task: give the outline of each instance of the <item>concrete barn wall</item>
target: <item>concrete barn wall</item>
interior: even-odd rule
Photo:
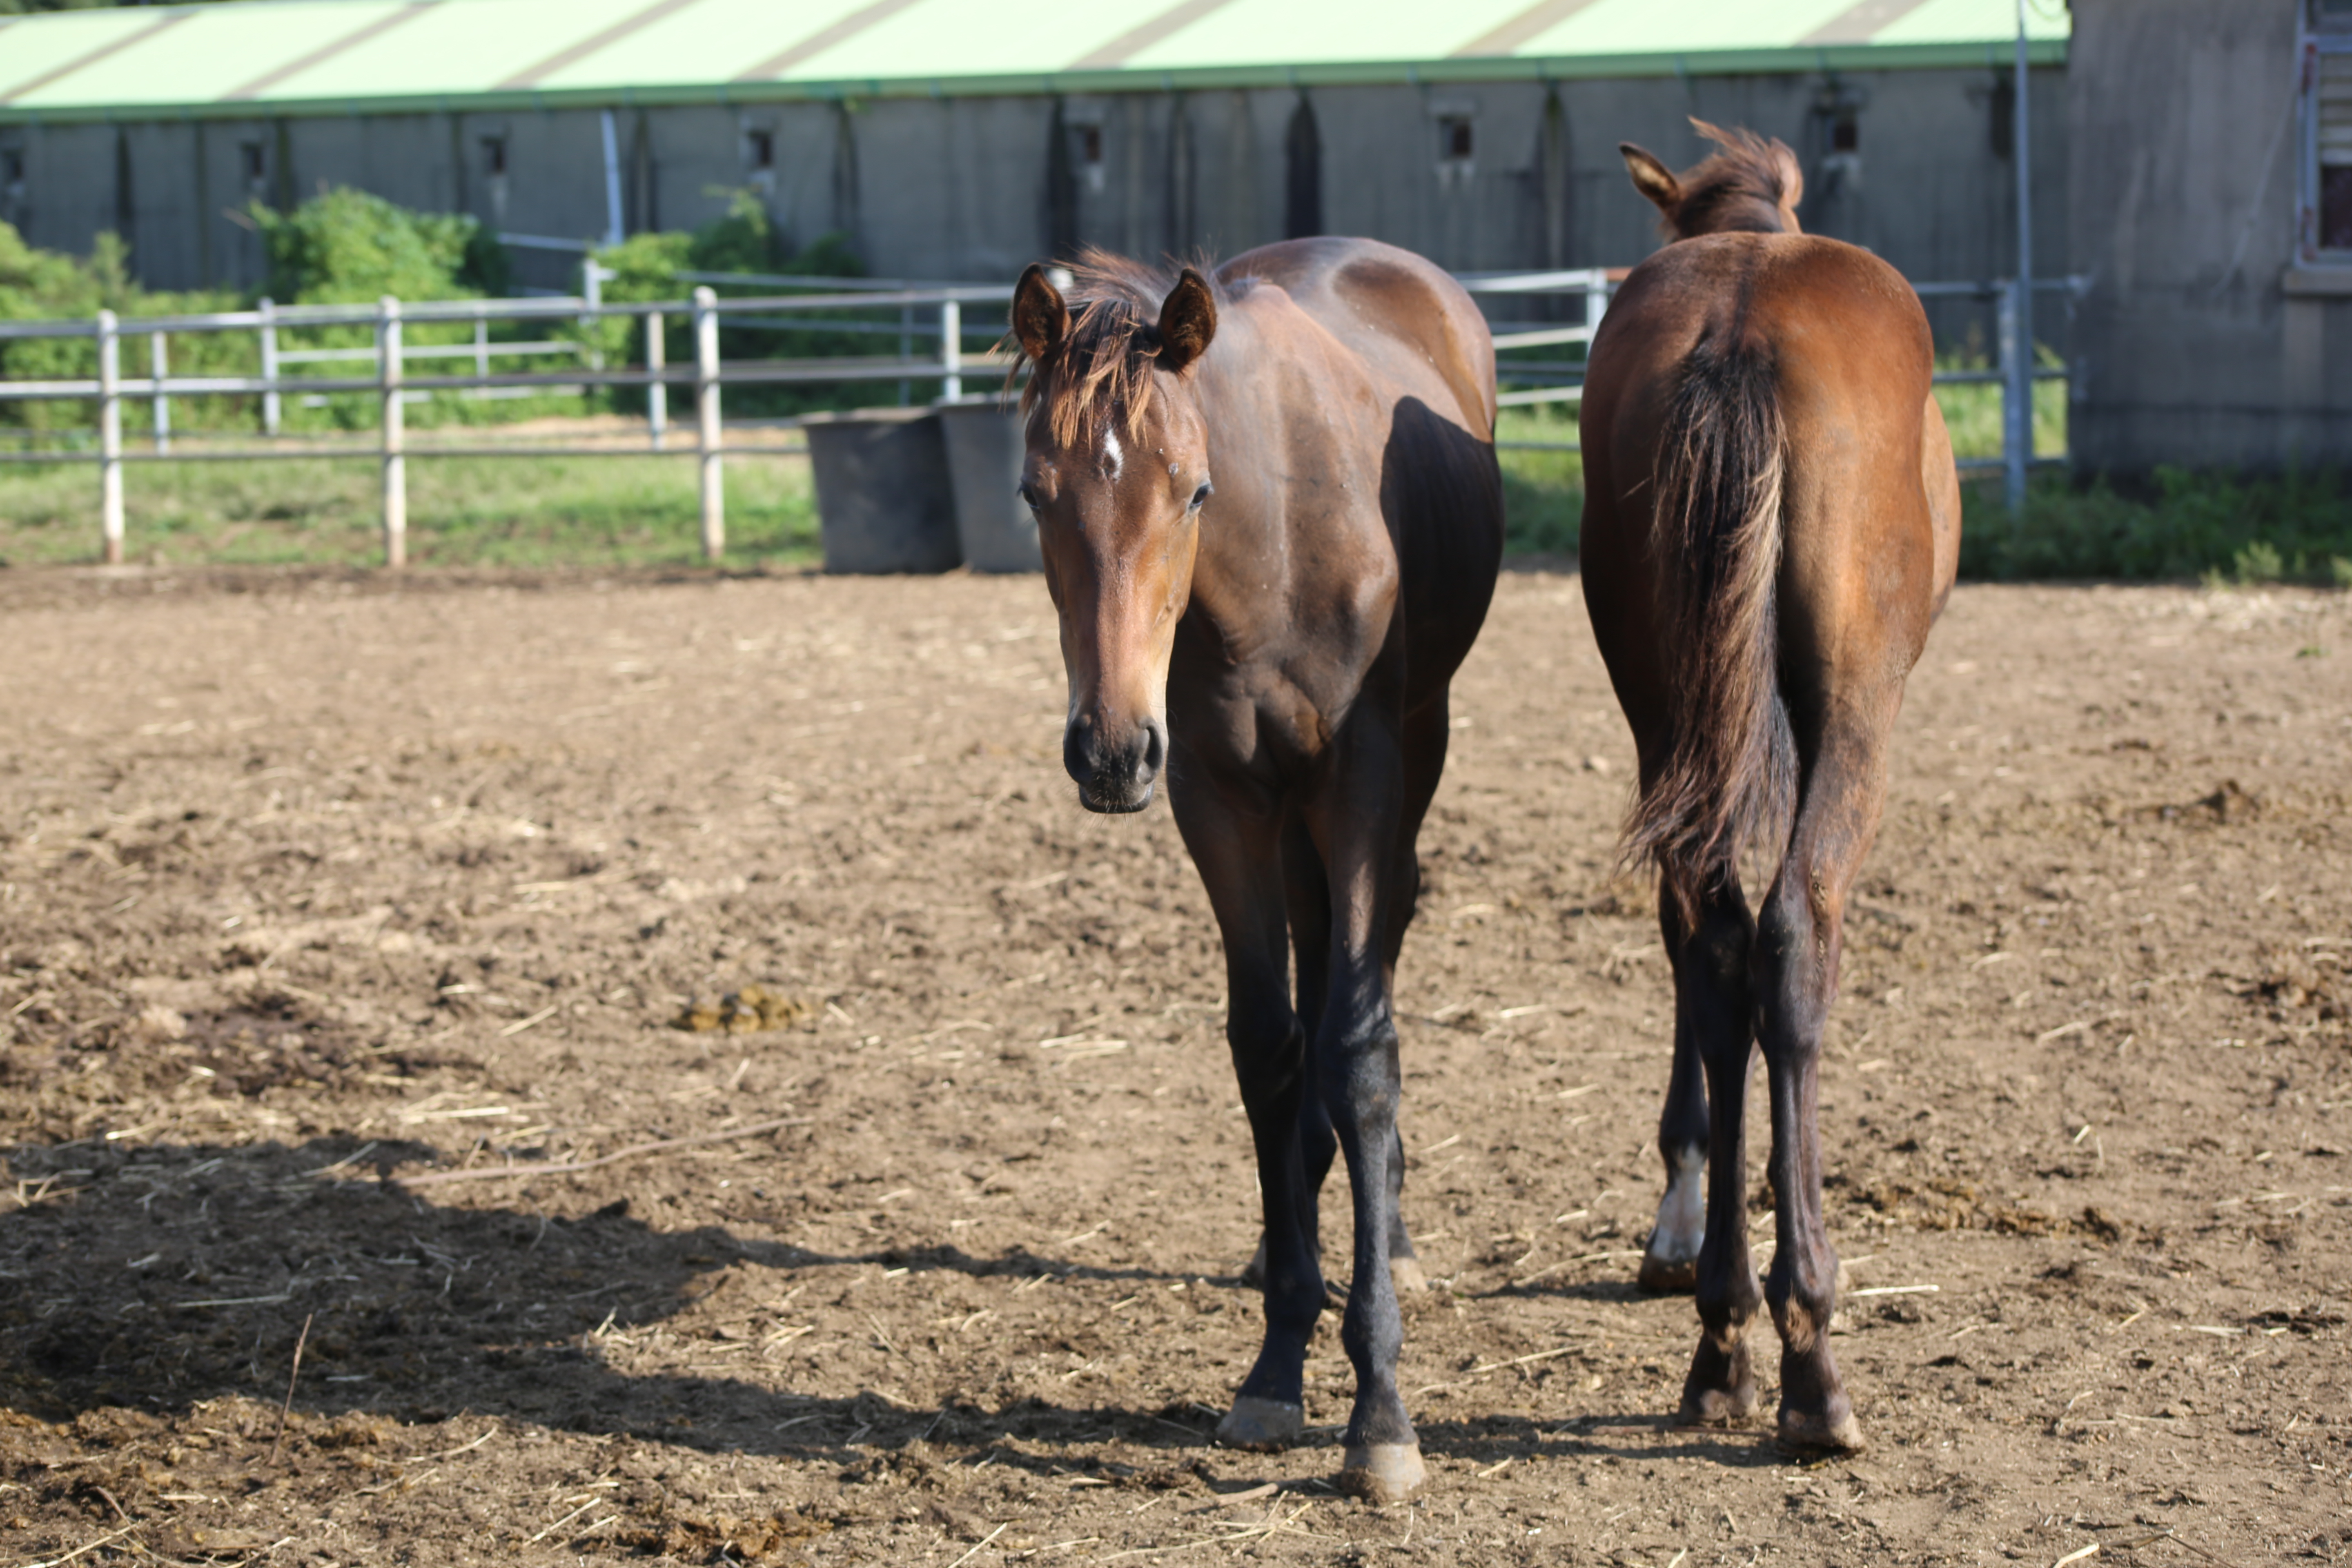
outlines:
[[[842,229],[879,276],[1003,280],[1062,241],[1137,253],[1229,254],[1283,237],[1291,226],[1293,123],[1303,100],[1314,119],[1322,231],[1381,237],[1463,270],[1632,263],[1654,247],[1654,214],[1626,183],[1616,142],[1637,140],[1679,167],[1704,155],[1689,115],[1778,134],[1801,153],[1809,227],[1873,247],[1916,278],[1982,278],[2007,272],[2013,253],[2011,163],[1995,143],[2000,73],[1991,68],[1517,83],[1158,92],[1068,97],[934,98],[615,110],[627,227],[690,227],[723,212],[732,191],[751,187],[796,243]],[[263,264],[252,235],[223,209],[299,198],[328,184],[351,184],[421,208],[467,211],[509,232],[570,237],[602,236],[607,222],[600,118],[595,110],[452,111],[416,114],[0,127],[0,142],[25,153],[27,180],[5,214],[37,245],[85,252],[101,229],[125,232],[142,279],[158,287],[259,284]],[[2063,270],[2065,163],[2063,69],[2035,76],[2042,268]],[[561,257],[523,254],[523,280],[554,286],[570,274]],[[1444,157],[1443,125],[1469,120],[1473,155]],[[1829,129],[1840,111],[1855,122],[1858,150],[1833,153]],[[751,167],[754,131],[771,140],[772,167]],[[506,174],[490,173],[485,142],[504,143]]]
[[[2074,0],[2068,102],[2074,265],[2095,279],[2078,309],[2071,434],[2078,470],[2142,476],[2159,465],[2222,466],[2258,470],[2352,460],[2352,268],[2296,268],[2294,248],[2295,0]]]

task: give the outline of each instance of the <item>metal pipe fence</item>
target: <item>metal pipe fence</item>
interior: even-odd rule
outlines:
[[[1006,368],[1001,354],[968,353],[964,307],[1010,301],[1010,287],[837,288],[826,292],[721,298],[707,284],[684,301],[606,302],[590,293],[576,297],[407,302],[387,296],[374,305],[282,306],[264,299],[253,310],[121,320],[110,310],[84,321],[0,322],[0,339],[81,338],[95,340],[98,374],[89,379],[0,379],[0,401],[89,400],[98,407],[97,449],[0,452],[0,462],[98,464],[102,559],[115,564],[123,559],[122,469],[127,461],[299,458],[369,454],[287,438],[283,419],[284,398],[371,393],[376,398],[384,563],[404,563],[408,457],[526,455],[525,449],[493,445],[412,447],[407,439],[405,405],[434,394],[577,393],[586,387],[637,387],[646,393],[648,437],[646,447],[533,447],[528,456],[635,456],[669,453],[667,404],[671,386],[694,389],[703,549],[714,560],[725,550],[723,457],[791,449],[725,444],[722,387],[934,380],[944,401],[961,399],[967,368]],[[900,338],[900,353],[772,360],[720,358],[721,319],[728,327],[824,330],[876,326]],[[264,444],[206,452],[169,437],[173,398],[258,395]],[[489,321],[596,321],[643,319],[644,363],[637,367],[605,367],[588,342],[489,340]],[[260,374],[171,375],[167,363],[171,334],[247,331],[257,335]],[[289,350],[281,335],[291,330],[368,327],[372,344]],[[154,449],[144,454],[123,448],[122,403],[144,397],[153,405]],[[119,367],[121,339],[141,334],[151,341],[151,375],[126,384]],[[878,308],[927,312],[932,319],[887,324],[834,321],[814,312]],[[470,344],[418,344],[406,340],[408,327],[470,322],[476,330]],[[688,319],[696,355],[690,366],[667,363],[665,325],[681,313]],[[550,372],[493,368],[493,360],[570,353],[582,363]],[[471,361],[459,374],[411,374],[412,362]],[[289,374],[291,367],[365,363],[366,374]],[[934,340],[935,353],[915,353],[916,338]]]
[[[2034,466],[2063,466],[2071,460],[2064,452],[2034,455],[2032,397],[2035,383],[2068,381],[2068,368],[2036,364],[2031,335],[2032,313],[2023,306],[2028,291],[2063,293],[2069,307],[2090,285],[2086,276],[2060,279],[2000,279],[1915,283],[1912,289],[1922,300],[1965,299],[1993,306],[1996,317],[1990,365],[1982,369],[1937,369],[1931,377],[1936,385],[1989,384],[2001,388],[2000,457],[1960,458],[1956,465],[1965,474],[2001,473],[2011,507],[2023,496],[2026,473]],[[1625,268],[1569,272],[1465,276],[1460,279],[1474,294],[1582,294],[1586,321],[1579,326],[1505,331],[1510,323],[1489,322],[1497,352],[1558,343],[1590,343]],[[1501,384],[1575,376],[1573,381],[1503,391],[1497,398],[1500,407],[1581,400],[1581,363],[1546,364],[1503,359],[1496,368]],[[1580,449],[1576,442],[1499,441],[1503,449],[1572,452]]]
[[[64,321],[0,321],[0,341],[74,338],[94,341],[97,374],[89,379],[0,378],[0,401],[82,400],[97,406],[96,448],[0,451],[0,463],[96,463],[103,560],[119,564],[124,551],[123,468],[132,462],[374,457],[380,466],[383,560],[394,568],[405,562],[409,458],[696,455],[702,550],[714,561],[725,551],[724,458],[799,452],[805,448],[726,442],[725,388],[882,382],[936,383],[940,402],[963,400],[967,372],[1009,370],[998,326],[968,326],[963,309],[1009,303],[1012,288],[752,274],[680,274],[701,281],[688,300],[611,302],[599,298],[602,269],[588,263],[582,296],[421,301],[384,298],[373,305],[281,305],[264,298],[253,310]],[[1580,402],[1584,360],[1624,268],[1462,276],[1463,287],[1483,300],[1558,300],[1581,308],[1580,321],[1516,316],[1490,320],[1502,408]],[[583,393],[588,388],[642,388],[647,402],[643,445],[410,443],[405,406],[442,392],[474,397]],[[2032,421],[2013,412],[2036,380],[2063,379],[2065,371],[2032,367],[2012,281],[1916,284],[1921,297],[1971,297],[1998,306],[1998,363],[1993,369],[1938,371],[1937,383],[1998,383],[2004,390],[2004,457],[1962,462],[1963,468],[2002,468],[2021,491]],[[899,353],[783,359],[722,358],[720,328],[895,334]],[[261,443],[214,448],[173,433],[172,401],[198,396],[258,396]],[[377,408],[373,446],[325,442],[287,434],[284,399],[372,395]],[[585,328],[611,320],[643,321],[641,364],[606,366],[592,339],[491,340],[489,322],[572,322]],[[258,374],[173,374],[172,335],[245,332],[257,339]],[[284,332],[366,327],[367,344],[289,349]],[[692,389],[695,438],[689,449],[670,442],[668,392]],[[124,448],[123,403],[151,403],[152,449]],[[684,315],[694,351],[690,365],[667,363],[665,327]],[[122,340],[148,339],[148,374],[125,381],[121,368]],[[412,342],[409,329],[470,323],[470,342]],[[758,287],[814,285],[824,291],[720,297],[712,283]],[[494,363],[563,355],[578,362],[554,370],[500,369]],[[898,310],[898,321],[838,321],[825,312]],[[1504,441],[1506,449],[1575,452],[1577,442]],[[1572,358],[1507,357],[1535,349],[1583,350]],[[307,374],[305,367],[362,366],[363,374]],[[2035,280],[2033,288],[2079,289],[2079,279]],[[455,374],[409,370],[455,361],[465,366]],[[966,345],[976,335],[992,341],[975,354]]]

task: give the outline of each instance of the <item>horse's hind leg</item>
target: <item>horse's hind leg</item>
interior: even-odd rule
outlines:
[[[1897,687],[1790,703],[1804,784],[1789,847],[1759,916],[1752,971],[1759,1041],[1767,1064],[1774,1137],[1769,1170],[1778,1217],[1775,1252],[1763,1289],[1783,1342],[1779,1430],[1784,1440],[1800,1447],[1856,1448],[1864,1440],[1834,1363],[1829,1339],[1839,1264],[1827,1238],[1821,1202],[1822,1164],[1817,1116],[1819,1056],[1822,1028],[1836,990],[1844,905],[1853,880],[1875,833],[1887,785],[1884,742],[1901,697]]]
[[[1685,924],[1670,893],[1662,893],[1662,924],[1676,982],[1676,1056],[1688,1047],[1706,1079],[1686,1090],[1708,1119],[1706,1152],[1706,1208],[1693,1281],[1703,1331],[1685,1381],[1679,1418],[1694,1424],[1746,1419],[1758,1403],[1746,1336],[1762,1299],[1749,1254],[1746,1203],[1745,1115],[1754,1041],[1749,980],[1754,927],[1735,873],[1727,871],[1701,891],[1696,921]]]
[[[1330,984],[1313,1056],[1349,1174],[1354,1222],[1351,1275],[1340,1340],[1356,1373],[1356,1397],[1344,1441],[1340,1489],[1380,1502],[1396,1500],[1420,1483],[1426,1472],[1396,1379],[1402,1329],[1389,1253],[1396,1221],[1397,1112],[1402,1086],[1385,942],[1393,910],[1396,833],[1402,796],[1399,732],[1383,721],[1376,693],[1369,685],[1328,757],[1307,816],[1327,871],[1331,898]]]
[[[1709,1132],[1708,1099],[1696,1016],[1711,1010],[1704,989],[1717,984],[1716,954],[1696,950],[1677,916],[1671,893],[1661,876],[1660,923],[1677,992],[1673,1064],[1659,1125],[1658,1146],[1666,1172],[1666,1185],[1640,1266],[1636,1285],[1643,1290],[1664,1293],[1689,1292],[1696,1286],[1700,1251],[1706,1234],[1706,1177]],[[1744,939],[1737,958],[1737,990],[1745,996],[1747,960]]]
[[[1451,737],[1449,689],[1404,717],[1402,740],[1402,789],[1390,886],[1390,901],[1381,957],[1390,991],[1393,993],[1394,973],[1407,931],[1417,910],[1421,879],[1417,851],[1418,834],[1441,781]],[[1425,1289],[1428,1282],[1404,1221],[1401,1202],[1406,1164],[1400,1131],[1396,1137],[1390,1164],[1391,1198],[1390,1268],[1394,1286],[1401,1293]]]

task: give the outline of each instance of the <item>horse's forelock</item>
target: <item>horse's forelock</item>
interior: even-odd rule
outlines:
[[[1023,409],[1043,415],[1053,440],[1063,447],[1098,446],[1105,432],[1122,423],[1131,438],[1140,438],[1154,384],[1152,374],[1159,351],[1158,320],[1161,302],[1177,283],[1175,275],[1141,262],[1089,247],[1069,269],[1073,281],[1065,293],[1073,311],[1066,335],[1048,361],[1037,364],[1023,397]]]

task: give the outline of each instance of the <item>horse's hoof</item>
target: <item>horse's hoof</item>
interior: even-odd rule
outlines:
[[[1637,1275],[1636,1287],[1643,1291],[1655,1294],[1690,1294],[1696,1291],[1697,1266],[1696,1258],[1671,1260],[1645,1251]]]
[[[1382,1444],[1348,1445],[1344,1450],[1343,1466],[1336,1483],[1339,1490],[1378,1505],[1399,1501],[1425,1480],[1426,1472],[1417,1443]]]
[[[1827,1415],[1818,1412],[1801,1412],[1784,1405],[1779,1413],[1778,1434],[1780,1443],[1801,1450],[1861,1451],[1867,1445],[1859,1423],[1849,1409],[1841,1408]]]
[[[1676,1417],[1678,1425],[1688,1426],[1727,1426],[1743,1424],[1754,1415],[1759,1403],[1755,1384],[1750,1380],[1732,1390],[1710,1389],[1696,1394],[1686,1390]]]
[[[1428,1288],[1427,1277],[1415,1258],[1391,1258],[1389,1266],[1393,1289],[1400,1295],[1423,1291]]]
[[[1241,1394],[1216,1430],[1216,1439],[1229,1447],[1252,1449],[1271,1449],[1285,1447],[1297,1440],[1305,1428],[1302,1405]]]

